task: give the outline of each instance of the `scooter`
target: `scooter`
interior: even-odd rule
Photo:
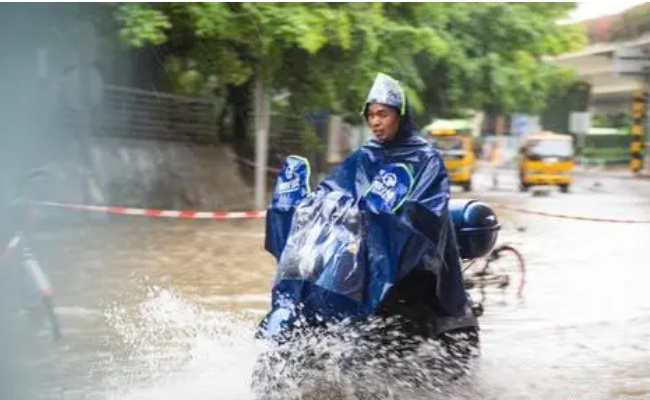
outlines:
[[[458,317],[434,316],[433,341],[410,335],[411,330],[401,330],[402,322],[399,317],[386,318],[376,315],[382,304],[370,301],[372,282],[364,254],[367,250],[368,216],[363,210],[368,207],[385,207],[383,200],[393,198],[392,194],[380,192],[379,199],[357,198],[334,190],[310,190],[310,169],[308,160],[291,155],[283,164],[267,214],[266,233],[266,248],[279,262],[272,293],[272,308],[259,325],[255,337],[265,342],[267,348],[259,358],[253,376],[253,388],[264,397],[269,397],[269,393],[281,393],[278,398],[286,398],[286,393],[305,386],[306,382],[330,374],[334,369],[357,380],[361,379],[359,373],[369,365],[380,366],[373,371],[396,370],[395,363],[407,359],[412,366],[401,371],[413,378],[424,369],[443,370],[455,365],[453,376],[457,376],[477,353],[479,345],[479,328],[477,312],[469,304],[465,315]],[[461,258],[468,260],[481,257],[489,253],[495,245],[499,225],[496,215],[489,206],[477,200],[450,200],[449,210]],[[397,187],[401,178],[399,167],[391,170],[392,178],[385,173],[378,180],[395,179],[386,187]],[[430,357],[424,362],[423,345]],[[430,376],[421,376],[419,380],[428,380]],[[412,368],[414,362],[421,367],[428,368]]]

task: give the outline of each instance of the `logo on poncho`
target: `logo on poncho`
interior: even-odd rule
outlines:
[[[272,200],[272,208],[279,210],[287,210],[292,208],[306,197],[311,192],[309,184],[310,176],[310,168],[308,160],[298,156],[289,156],[284,160],[282,169],[278,175],[278,179]]]
[[[388,188],[392,188],[396,185],[397,181],[397,176],[393,173],[385,173],[382,177],[381,179],[384,185]]]
[[[301,185],[300,178],[296,172],[294,165],[288,164],[284,171],[284,179],[278,183],[277,192],[280,193],[286,193],[295,191],[300,189]]]
[[[378,212],[391,213],[395,212],[401,205],[407,197],[412,185],[413,180],[407,167],[402,164],[390,164],[381,170],[374,180],[365,196],[365,202],[371,210]]]
[[[398,179],[395,173],[380,171],[380,178],[375,180],[370,191],[372,193],[378,196],[382,199],[385,204],[392,204],[397,194],[394,189],[397,184]]]

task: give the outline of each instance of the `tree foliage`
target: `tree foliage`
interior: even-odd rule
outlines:
[[[288,93],[292,111],[299,112],[326,110],[341,113],[357,112],[376,73],[380,71],[393,75],[404,83],[417,112],[428,116],[452,114],[466,108],[486,109],[493,112],[540,111],[549,94],[571,80],[569,73],[543,61],[544,56],[557,54],[578,48],[586,41],[580,27],[556,24],[574,7],[575,3],[158,3],[129,3],[119,5],[116,14],[121,26],[121,38],[132,46],[163,45],[169,49],[167,62],[181,88],[189,92],[205,88],[233,88],[249,86],[255,74],[262,74],[273,94]]]
[[[572,9],[573,3],[456,3],[443,14],[430,16],[431,25],[440,31],[450,50],[443,59],[435,59],[428,55],[418,56],[423,78],[427,81],[425,97],[429,113],[452,114],[462,107],[472,107],[497,113],[519,111],[536,112],[542,109],[550,92],[566,86],[572,78],[571,73],[543,61],[543,56],[554,55],[580,48],[586,40],[580,26],[560,25],[555,23]]]

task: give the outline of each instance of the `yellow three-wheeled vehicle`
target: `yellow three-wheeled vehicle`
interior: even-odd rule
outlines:
[[[437,148],[441,153],[445,161],[445,166],[449,174],[451,183],[462,187],[464,191],[470,191],[472,187],[472,177],[475,170],[475,158],[472,137],[470,133],[469,124],[464,121],[448,121],[440,120],[429,125],[424,129],[433,146]]]
[[[526,137],[521,145],[519,155],[519,163],[520,189],[525,192],[529,187],[539,185],[557,185],[563,193],[568,191],[573,179],[570,174],[574,167],[574,159],[573,138],[567,135],[550,132],[543,133]]]

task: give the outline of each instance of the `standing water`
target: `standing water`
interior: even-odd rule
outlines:
[[[251,375],[262,346],[253,339],[256,325],[269,307],[269,294],[275,271],[273,259],[263,251],[263,221],[210,222],[125,219],[87,223],[84,228],[41,232],[34,237],[34,248],[53,281],[57,294],[57,309],[62,321],[64,340],[54,345],[47,343],[47,332],[41,332],[37,366],[42,372],[38,389],[42,399],[252,399]],[[423,398],[460,399],[650,399],[650,310],[645,282],[647,253],[639,241],[650,237],[650,225],[607,224],[541,217],[504,211],[499,213],[504,226],[499,242],[511,242],[525,255],[528,273],[524,299],[489,299],[481,323],[482,355],[469,380],[442,393],[433,391]],[[619,183],[596,195],[578,186],[571,195],[554,194],[541,198],[513,192],[493,193],[486,201],[567,214],[602,216],[605,209],[611,217],[649,219],[650,204],[633,183]]]

